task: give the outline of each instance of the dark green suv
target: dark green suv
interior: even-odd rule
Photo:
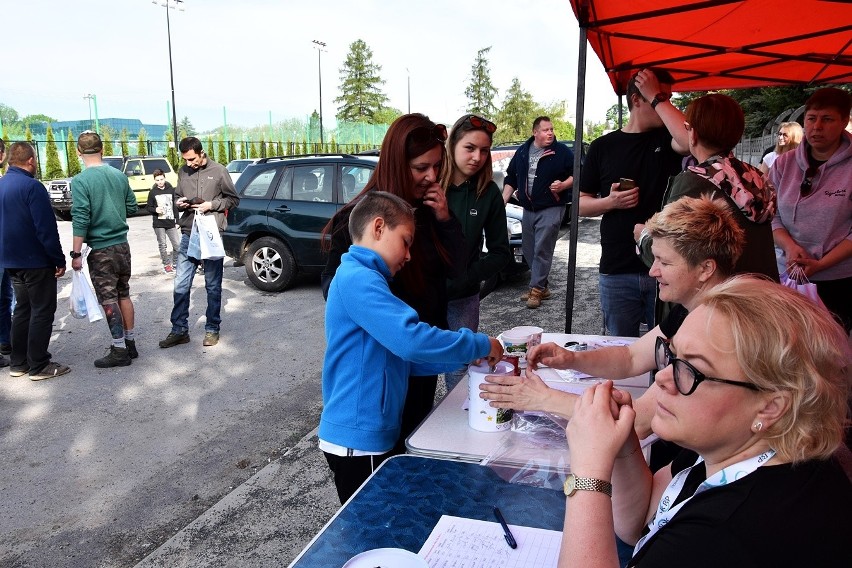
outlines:
[[[369,179],[378,161],[377,157],[337,154],[264,158],[244,170],[235,185],[241,204],[228,212],[228,226],[222,236],[226,254],[245,265],[247,276],[254,286],[263,291],[284,291],[298,273],[319,273],[325,265],[326,257],[321,250],[321,231],[334,214],[360,192]]]

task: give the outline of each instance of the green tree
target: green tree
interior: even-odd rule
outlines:
[[[267,155],[270,157],[275,156],[281,154],[276,154],[275,147],[275,145],[271,140],[268,144],[268,146]]]
[[[204,148],[208,158],[213,161],[217,161],[216,156],[215,147],[213,143],[213,140],[211,136],[207,136],[206,143],[204,146]]]
[[[262,158],[266,158],[267,156],[267,147],[263,136],[261,136],[259,144],[260,148],[260,152],[259,157]]]
[[[43,114],[35,114],[31,115],[28,115],[21,118],[20,121],[27,124],[38,123],[54,123],[59,121],[57,119]]]
[[[465,90],[465,94],[468,98],[467,113],[473,113],[488,118],[494,117],[498,113],[493,101],[498,91],[491,81],[490,75],[489,62],[486,57],[490,51],[491,46],[479,50],[471,70],[470,82]]]
[[[66,145],[66,160],[68,173],[68,177],[73,177],[81,172],[81,167],[79,159],[76,152],[76,142],[72,130],[69,128]]]
[[[225,165],[229,162],[228,158],[228,154],[223,136],[221,134],[218,138],[217,152],[218,160],[219,164]]]
[[[249,142],[249,158],[251,159],[255,159],[259,157],[258,154],[256,144],[253,142]]]
[[[137,155],[143,156],[147,156],[147,134],[144,128],[140,128],[138,135]]]
[[[384,106],[375,115],[375,124],[385,124],[389,125],[400,116],[404,113],[401,110],[391,107]]]
[[[372,51],[363,40],[359,39],[350,45],[350,50],[340,72],[341,83],[339,89],[342,95],[333,101],[339,105],[336,117],[338,122],[354,121],[365,121],[369,123],[375,123],[374,115],[385,105],[388,99],[379,87],[385,82],[379,75],[382,67],[372,62]]]
[[[531,135],[532,123],[535,118],[542,110],[540,106],[535,103],[531,94],[523,89],[518,78],[514,77],[502,107],[497,114],[496,119],[498,129],[494,137],[496,143],[511,141],[525,140]]]
[[[279,140],[277,143],[277,155],[282,156],[286,155],[285,150],[284,152],[282,141]]]
[[[103,147],[103,156],[110,156],[114,155],[114,150],[112,140],[112,129],[106,126],[101,126],[101,135]]]
[[[167,155],[167,159],[171,165],[173,169],[177,172],[180,166],[180,157],[173,142],[173,135],[170,129],[166,134],[167,146],[168,146]]]
[[[184,138],[187,136],[195,136],[197,133],[188,116],[184,116],[182,120],[178,124],[179,129],[181,132],[181,137]]]
[[[247,159],[247,155],[246,150],[247,142],[243,141],[240,143],[239,159]]]
[[[50,125],[48,125],[47,130],[46,163],[45,174],[48,180],[56,179],[64,177],[64,173],[61,164],[53,131]]]
[[[10,126],[15,123],[19,122],[20,118],[17,110],[7,105],[0,103],[0,121],[2,121],[4,128],[8,125]]]
[[[33,135],[28,122],[27,122],[25,130],[25,137],[26,141],[34,147],[36,151],[36,154],[38,154],[38,148],[34,141]],[[44,179],[42,172],[41,160],[37,157],[36,161],[37,163],[37,168],[36,177],[40,180]]]
[[[126,128],[123,128],[120,135],[120,144],[121,152],[122,156],[126,157],[130,155],[129,148],[128,132]]]

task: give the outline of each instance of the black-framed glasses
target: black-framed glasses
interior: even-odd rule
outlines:
[[[812,193],[813,189],[813,179],[815,176],[817,171],[817,167],[809,166],[805,173],[803,180],[800,186],[800,194],[803,198],[808,196]]]
[[[409,140],[417,144],[427,144],[433,141],[437,141],[444,145],[447,139],[447,127],[442,124],[435,124],[432,126],[423,126],[413,129],[409,136]]]
[[[497,126],[492,122],[484,118],[471,114],[466,117],[464,122],[469,123],[472,127],[477,129],[481,129],[485,131],[489,134],[493,134],[497,130]]]
[[[668,341],[658,336],[656,340],[655,359],[657,370],[660,371],[672,364],[674,382],[678,392],[685,396],[691,395],[701,382],[708,381],[743,387],[756,391],[760,391],[759,387],[751,383],[717,378],[704,375],[689,363],[681,359],[676,358],[670,349]]]

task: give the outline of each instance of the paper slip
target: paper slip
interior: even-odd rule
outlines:
[[[492,568],[496,566],[503,568],[556,568],[561,543],[562,533],[558,531],[512,525],[508,525],[518,545],[517,549],[511,549],[504,538],[504,533],[499,523],[443,515],[420,550],[419,555],[425,558],[430,568]]]

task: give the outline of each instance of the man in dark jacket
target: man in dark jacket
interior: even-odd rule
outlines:
[[[66,264],[59,239],[57,226],[48,195],[41,183],[33,178],[37,168],[35,152],[30,143],[16,142],[9,147],[9,171],[0,180],[0,267],[11,275],[17,299],[11,330],[10,376],[19,377],[29,373],[30,380],[42,380],[62,375],[70,371],[69,367],[51,361],[48,349],[57,302],[57,286],[56,279],[64,275]]]
[[[542,300],[549,298],[551,293],[547,283],[559,230],[573,185],[573,154],[571,150],[556,141],[552,122],[547,116],[539,116],[533,123],[533,135],[513,156],[508,167],[503,190],[503,198],[506,203],[517,188],[517,197],[524,210],[522,225],[523,237],[522,246],[524,256],[530,268],[529,291],[521,297],[529,309],[539,308]]]
[[[198,138],[188,137],[180,141],[179,148],[186,165],[180,168],[178,186],[175,192],[177,206],[183,213],[178,223],[182,232],[174,285],[174,305],[171,315],[172,330],[159,344],[162,349],[190,342],[188,322],[191,287],[196,268],[195,262],[187,254],[191,232],[195,215],[210,213],[215,216],[220,233],[226,226],[226,211],[237,206],[239,201],[231,178],[225,167],[208,158]],[[216,345],[219,339],[223,268],[223,259],[212,260],[206,258],[203,262],[207,302],[204,346]]]

